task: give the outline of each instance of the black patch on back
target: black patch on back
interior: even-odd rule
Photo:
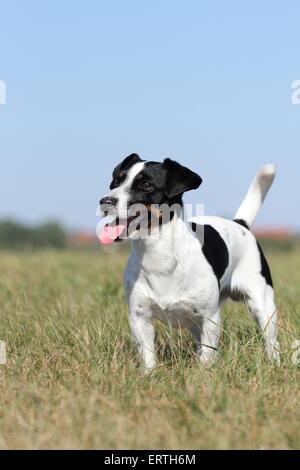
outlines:
[[[269,266],[259,242],[257,242],[258,249],[260,254],[261,266],[261,274],[265,279],[268,285],[272,287],[273,287],[273,282]]]
[[[234,222],[248,229],[249,231],[249,227],[247,223],[242,219],[234,219]]]
[[[265,279],[268,285],[272,287],[273,287],[273,282],[269,266],[262,249],[259,243],[257,241],[257,244],[260,256],[261,266],[261,274]],[[247,224],[244,220],[240,219],[234,219],[234,223],[235,222],[249,230],[249,228]]]
[[[229,252],[227,246],[225,242],[216,229],[209,225],[204,225],[204,242],[202,248],[203,253],[210,265],[211,265],[219,283],[225,272],[229,264]],[[196,232],[197,223],[192,223],[191,225],[193,232]]]

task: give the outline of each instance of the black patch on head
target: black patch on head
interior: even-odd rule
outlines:
[[[179,196],[181,197],[183,193],[192,190],[197,189],[201,185],[202,181],[201,177],[197,174],[187,168],[172,160],[168,158],[164,160],[163,167],[166,169],[167,173],[165,185],[165,193],[171,200]]]
[[[137,174],[132,183],[130,191],[131,197],[132,202],[137,203],[148,205],[155,204],[160,205],[164,203],[169,202],[165,194],[165,189],[166,171],[163,167],[163,163],[153,162],[147,162],[144,166],[143,170]]]
[[[163,163],[153,162],[147,162],[141,172],[136,175],[131,187],[131,199],[133,203],[150,204],[155,204],[159,205],[166,204],[170,206],[174,204],[182,204],[182,194],[186,191],[197,188],[201,184],[202,180],[197,174],[175,162],[167,158]]]
[[[135,177],[129,190],[130,193],[129,206],[134,204],[155,205],[161,205],[165,204],[169,206],[177,204],[182,205],[182,194],[186,191],[198,188],[202,181],[199,175],[185,167],[170,159],[165,159],[163,163],[157,162],[146,162],[143,168]],[[110,188],[111,190],[121,185],[124,181],[130,168],[137,163],[144,162],[137,154],[132,154],[116,167],[113,173],[113,179]]]
[[[270,269],[267,261],[264,254],[262,249],[259,243],[257,242],[258,249],[260,254],[261,266],[261,274],[265,279],[268,285],[272,287],[273,287],[273,282]]]
[[[247,223],[242,219],[234,219],[234,222],[244,227],[249,230],[249,227]]]
[[[125,179],[130,168],[135,164],[144,161],[137,154],[133,153],[127,157],[114,169],[113,174],[113,179],[111,184],[110,187],[111,190],[119,186]]]
[[[229,264],[229,252],[227,246],[225,242],[216,229],[209,225],[204,225],[204,242],[202,248],[203,253],[211,266],[218,280],[220,286],[220,281],[224,274]],[[197,223],[191,223],[192,231],[196,233],[197,227]]]

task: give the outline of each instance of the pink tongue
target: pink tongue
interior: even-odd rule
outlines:
[[[109,245],[113,243],[124,231],[126,229],[126,225],[122,224],[118,224],[120,225],[108,226],[110,225],[105,225],[99,237],[100,242],[105,245]]]

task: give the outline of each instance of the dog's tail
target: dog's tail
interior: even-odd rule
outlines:
[[[253,224],[263,203],[268,192],[274,180],[276,173],[276,167],[272,164],[270,164],[265,166],[259,171],[251,185],[246,196],[238,210],[236,214],[234,220],[250,228]]]

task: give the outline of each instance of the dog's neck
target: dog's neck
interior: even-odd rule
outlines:
[[[174,270],[178,261],[178,248],[182,248],[183,240],[186,240],[186,237],[192,237],[188,224],[185,222],[183,209],[182,209],[175,212],[171,220],[159,226],[156,226],[147,237],[134,240],[132,240],[132,249],[134,254],[139,260],[141,266],[146,268],[150,265],[152,270],[156,268],[160,271],[164,270],[168,272]]]

